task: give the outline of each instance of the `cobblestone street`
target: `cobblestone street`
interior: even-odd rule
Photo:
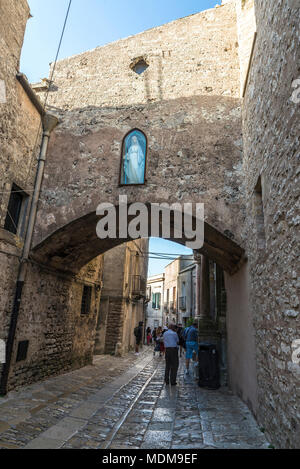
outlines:
[[[95,356],[94,365],[32,385],[10,393],[0,400],[0,448],[75,448],[110,449],[141,448],[145,449],[164,448],[168,449],[191,448],[267,448],[268,444],[247,407],[225,387],[215,391],[201,390],[192,378],[184,378],[184,362],[182,358],[178,378],[178,385],[173,387],[163,385],[164,359],[152,356],[152,351],[146,349],[138,358],[131,354],[124,358],[105,356]]]

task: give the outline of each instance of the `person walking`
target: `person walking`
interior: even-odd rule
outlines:
[[[184,334],[186,346],[186,369],[185,373],[189,376],[189,369],[190,361],[193,357],[193,353],[195,353],[197,358],[198,356],[198,334],[197,327],[198,329],[198,324],[195,320],[191,327],[189,327],[185,329]]]
[[[146,331],[147,345],[148,346],[149,346],[151,341],[152,341],[151,329],[149,326]]]
[[[143,321],[140,321],[138,326],[134,328],[134,333],[136,340],[136,345],[135,349],[136,351],[136,355],[139,355],[139,347],[141,343],[143,335]]]
[[[178,335],[179,341],[180,353],[180,357],[182,357],[183,351],[184,340],[183,337],[183,331],[184,331],[181,323],[179,323],[177,327],[177,331],[176,331]]]
[[[159,356],[161,356],[160,347],[160,337],[161,337],[158,333],[155,337],[154,341],[154,345],[153,356],[155,356],[155,353],[158,352],[159,352]]]
[[[164,355],[165,353],[164,339],[164,335],[165,333],[168,329],[165,325],[161,333],[160,342],[160,356]]]
[[[158,351],[159,351],[159,357],[163,356],[162,355],[163,350],[164,352],[163,335],[162,328],[159,326],[157,329],[155,342],[156,342],[155,352]],[[154,354],[155,356],[155,353]]]
[[[178,353],[178,349],[179,339],[177,334],[175,331],[176,326],[174,324],[170,324],[169,329],[164,332],[163,337],[165,349],[165,358],[166,362],[165,369],[165,384],[168,385],[171,381],[171,385],[174,386],[177,384],[176,380],[179,363]]]

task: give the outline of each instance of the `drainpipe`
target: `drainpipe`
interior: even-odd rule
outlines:
[[[38,203],[43,175],[49,139],[51,133],[58,123],[58,119],[56,117],[49,114],[45,114],[42,120],[43,126],[43,135],[38,164],[34,189],[27,227],[21,259],[19,267],[13,306],[6,347],[6,362],[3,366],[0,387],[0,395],[3,396],[7,394],[7,389],[8,379],[13,350],[18,318],[22,295],[23,288],[25,280],[27,268],[27,262],[29,255],[33,235],[33,231],[35,223]]]

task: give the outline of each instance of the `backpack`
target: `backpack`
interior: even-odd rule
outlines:
[[[139,333],[139,327],[137,327],[139,326],[135,327],[134,332],[135,337],[138,337]]]

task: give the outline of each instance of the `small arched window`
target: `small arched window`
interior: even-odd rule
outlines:
[[[144,57],[141,57],[134,59],[130,66],[133,71],[139,75],[143,74],[146,71],[149,66],[147,62]]]
[[[136,185],[145,183],[146,156],[147,152],[147,139],[144,133],[137,129],[134,129],[127,134],[123,140],[122,151],[120,182],[121,185]]]
[[[143,60],[141,60],[135,65],[133,69],[136,73],[140,75],[148,68],[148,64]]]

